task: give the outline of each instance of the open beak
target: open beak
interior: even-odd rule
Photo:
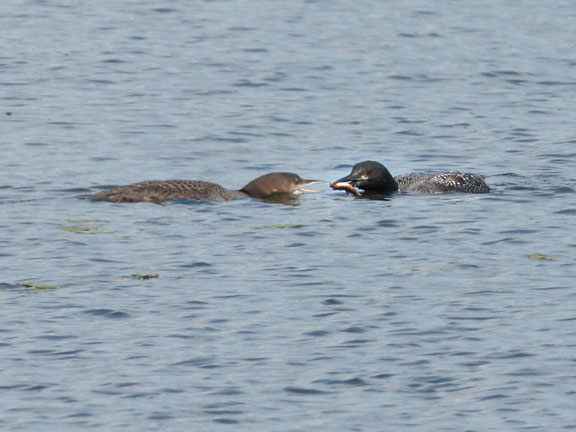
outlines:
[[[295,194],[300,194],[309,193],[307,194],[321,193],[322,191],[314,189],[306,189],[306,187],[314,184],[325,183],[325,181],[321,180],[313,180],[303,179],[301,184],[299,184],[293,192]]]

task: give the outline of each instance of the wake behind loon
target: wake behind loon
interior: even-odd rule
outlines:
[[[165,201],[182,200],[229,201],[234,199],[251,197],[265,199],[282,194],[292,196],[304,193],[312,193],[317,191],[303,189],[308,185],[320,183],[324,181],[303,179],[295,173],[281,172],[275,172],[258,177],[239,190],[233,190],[227,189],[215,183],[197,180],[160,180],[146,181],[118,187],[87,196],[85,198],[98,201],[107,201],[121,203],[151,202],[158,204]]]
[[[367,192],[386,194],[398,191],[426,194],[458,193],[490,193],[490,188],[485,182],[483,176],[472,173],[464,173],[456,171],[427,174],[416,173],[404,174],[393,177],[385,166],[375,161],[366,161],[355,164],[350,174],[330,184],[334,190],[346,190],[358,196],[355,186]]]

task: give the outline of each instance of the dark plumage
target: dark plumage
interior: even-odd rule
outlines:
[[[302,188],[308,185],[323,182],[319,180],[308,180],[292,173],[278,172],[264,175],[252,181],[240,190],[229,190],[215,183],[195,180],[170,180],[146,181],[124,186],[117,187],[113,189],[86,196],[86,198],[93,200],[126,203],[145,202],[160,203],[165,201],[182,200],[228,201],[233,199],[250,197],[259,198],[267,198],[275,194],[282,194],[295,195],[303,193],[313,192]]]
[[[415,173],[399,175],[395,177],[400,191],[428,194],[455,193],[453,192],[468,193],[486,193],[490,192],[490,188],[485,182],[483,176],[472,173],[465,173],[455,171],[432,174],[425,174]]]
[[[391,193],[396,191],[426,194],[457,193],[490,193],[490,188],[484,181],[483,176],[471,173],[453,172],[448,172],[432,174],[422,174],[418,173],[404,174],[393,177],[385,166],[375,161],[366,161],[355,164],[350,174],[332,183],[331,188],[349,190],[350,185],[368,192]]]

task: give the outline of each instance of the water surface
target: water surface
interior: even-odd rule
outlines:
[[[0,74],[2,173],[0,188],[1,342],[0,427],[12,431],[61,430],[134,430],[399,431],[542,431],[575,429],[574,289],[576,140],[574,136],[575,12],[567,2],[481,2],[298,1],[290,2],[175,1],[55,2],[24,0],[0,4],[1,41]],[[381,160],[394,174],[458,169],[486,174],[493,194],[428,196],[402,194],[380,201],[357,199],[321,186],[325,193],[303,197],[297,205],[276,205],[248,199],[225,203],[117,204],[89,202],[75,198],[104,186],[167,178],[204,179],[237,189],[260,174],[281,170],[330,181],[345,176],[356,161]],[[159,276],[139,280],[134,274]]]

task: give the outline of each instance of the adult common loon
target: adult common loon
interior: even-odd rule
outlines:
[[[285,172],[275,172],[258,177],[239,190],[229,190],[215,183],[195,180],[166,180],[146,181],[119,187],[84,197],[92,200],[122,203],[149,202],[158,204],[165,201],[183,200],[229,201],[234,199],[250,197],[264,199],[282,194],[292,196],[304,193],[313,193],[318,191],[303,189],[308,185],[320,183],[324,181],[303,179],[296,174]]]
[[[370,193],[391,193],[396,191],[426,194],[435,194],[459,192],[464,193],[490,193],[490,188],[484,181],[483,176],[471,173],[449,172],[426,174],[417,173],[405,174],[393,177],[385,166],[375,161],[364,161],[354,165],[350,174],[330,184],[331,188],[337,190],[346,190],[356,195],[360,195],[356,189],[356,187]]]

